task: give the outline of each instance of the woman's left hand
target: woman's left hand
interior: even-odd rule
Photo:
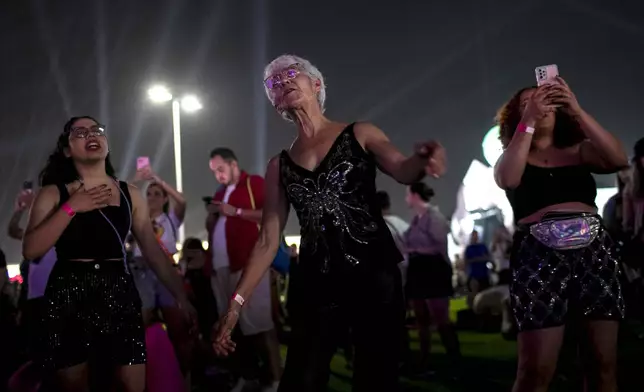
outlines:
[[[441,177],[446,171],[446,153],[444,147],[439,143],[435,141],[430,141],[428,142],[420,143],[416,145],[415,152],[417,156],[427,160],[425,170],[427,174],[435,178]]]
[[[570,88],[563,78],[557,77],[556,79],[558,83],[552,86],[552,89],[555,90],[554,96],[553,103],[557,104],[562,105],[562,110],[571,116],[578,115],[582,112],[582,110],[579,104],[575,95]]]

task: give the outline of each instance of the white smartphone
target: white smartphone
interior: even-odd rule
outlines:
[[[551,65],[541,66],[535,68],[536,79],[537,81],[537,85],[540,86],[547,84],[557,83],[556,79],[559,75],[558,67],[555,63]]]
[[[138,157],[137,160],[137,170],[140,170],[146,168],[150,166],[150,162],[149,157]]]

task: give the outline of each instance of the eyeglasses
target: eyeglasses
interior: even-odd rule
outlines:
[[[295,63],[287,68],[271,76],[264,80],[265,85],[270,91],[278,87],[282,86],[285,80],[290,80],[295,78],[301,73],[299,68],[301,64]]]
[[[85,139],[91,136],[97,137],[105,135],[105,127],[101,125],[96,125],[88,128],[86,127],[75,127],[70,130],[70,137],[80,139]]]

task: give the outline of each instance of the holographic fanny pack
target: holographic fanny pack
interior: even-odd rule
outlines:
[[[531,235],[535,237],[539,242],[552,249],[561,250],[568,250],[584,248],[592,243],[596,238],[599,232],[601,225],[601,220],[597,215],[591,214],[546,214],[541,222],[531,225],[529,230]]]

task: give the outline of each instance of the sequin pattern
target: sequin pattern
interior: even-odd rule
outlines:
[[[128,365],[146,363],[145,335],[141,313],[141,303],[131,276],[125,272],[122,261],[76,262],[59,260],[51,274],[45,296],[46,302],[43,307],[40,317],[43,332],[38,350],[45,368],[60,369],[86,362],[92,353],[100,353],[101,357],[117,365]]]
[[[300,253],[311,259],[321,260],[320,270],[325,274],[329,271],[332,254],[341,254],[346,265],[354,266],[363,262],[361,252],[354,250],[356,245],[366,245],[375,240],[383,233],[391,237],[383,222],[379,224],[380,217],[374,216],[374,208],[367,202],[371,196],[375,196],[375,164],[372,159],[357,142],[350,126],[340,135],[325,158],[316,170],[310,171],[300,167],[291,161],[286,152],[283,152],[281,161],[282,181],[288,198],[298,216],[301,227],[301,238]],[[382,246],[386,247],[389,243],[383,242]],[[388,256],[389,252],[384,252],[383,256]],[[395,248],[393,240],[389,240]]]
[[[619,263],[614,254],[613,242],[603,228],[599,227],[596,239],[585,248],[570,250],[555,250],[547,247],[527,232],[520,231],[515,234],[511,263],[513,278],[510,288],[512,309],[520,331],[546,328],[565,324],[569,312],[578,313],[587,318],[596,319],[621,319],[624,315],[624,302],[619,281]]]

